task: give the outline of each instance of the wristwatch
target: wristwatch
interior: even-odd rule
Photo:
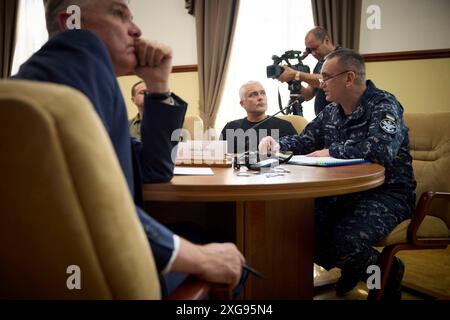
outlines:
[[[146,96],[153,100],[155,100],[162,101],[167,99],[171,97],[172,95],[173,94],[169,91],[162,93],[152,93],[146,92]]]
[[[296,72],[295,74],[295,78],[293,78],[297,81],[301,80],[300,79],[300,72]]]

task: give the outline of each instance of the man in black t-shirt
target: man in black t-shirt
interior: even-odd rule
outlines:
[[[279,76],[278,81],[285,82],[295,80],[306,82],[309,86],[301,88],[300,94],[308,101],[315,97],[315,103],[314,107],[315,113],[317,116],[330,102],[326,100],[325,95],[319,84],[320,72],[326,56],[332,52],[342,48],[338,45],[334,45],[327,31],[321,27],[315,27],[306,34],[305,41],[306,51],[312,54],[318,61],[314,69],[312,74],[301,72],[288,67],[284,65],[284,72]]]
[[[256,151],[260,140],[267,136],[271,136],[276,140],[284,136],[297,134],[297,132],[290,122],[276,117],[270,118],[266,115],[267,105],[266,93],[261,83],[254,81],[250,81],[241,86],[239,93],[241,106],[247,111],[247,117],[232,121],[226,124],[221,133],[221,139],[227,141],[228,149],[228,153],[242,153],[246,150],[245,145],[245,140],[248,139],[248,146],[250,151]]]

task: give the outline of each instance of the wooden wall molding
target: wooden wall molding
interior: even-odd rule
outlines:
[[[425,50],[415,51],[393,52],[382,53],[364,54],[362,55],[366,62],[390,61],[403,60],[426,59],[442,58],[446,58],[450,57],[450,49],[437,49],[435,50]]]
[[[361,54],[364,58],[365,62],[393,61],[402,60],[428,59],[441,58],[450,58],[450,49],[436,49],[434,50],[425,50],[413,51],[393,52],[379,53],[367,54]],[[198,70],[198,65],[180,65],[173,67],[172,73],[197,72]]]
[[[181,65],[179,66],[174,66],[172,70],[172,73],[176,73],[191,72],[197,72],[198,70],[198,65]]]

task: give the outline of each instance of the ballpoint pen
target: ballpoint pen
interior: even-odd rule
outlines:
[[[260,273],[251,267],[249,266],[245,263],[244,262],[243,268],[251,273],[256,276],[262,279],[266,278]]]

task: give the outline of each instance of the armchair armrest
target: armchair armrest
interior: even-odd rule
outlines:
[[[232,295],[230,286],[225,285],[217,284],[204,281],[197,278],[193,276],[189,276],[173,293],[168,296],[166,300],[200,300],[209,298],[216,300],[231,300]]]
[[[428,244],[431,240],[421,240],[417,238],[417,232],[420,226],[428,212],[432,202],[436,198],[445,199],[450,201],[450,193],[446,192],[436,192],[430,191],[422,193],[421,197],[418,203],[410,224],[407,231],[407,238],[410,243],[417,245],[423,245]],[[432,244],[439,245],[441,241],[437,240],[432,240]],[[448,240],[442,240],[442,244],[445,245],[448,243]]]

